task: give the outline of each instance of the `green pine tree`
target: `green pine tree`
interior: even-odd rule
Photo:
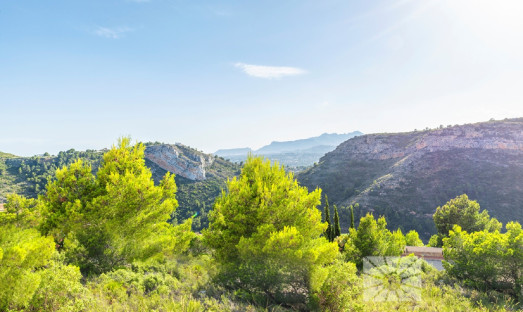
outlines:
[[[341,229],[339,221],[339,217],[337,207],[338,206],[334,205],[334,216],[333,235],[332,240],[333,242],[335,238],[341,235]]]
[[[350,228],[354,229],[355,228],[354,219],[354,209],[353,205],[350,205]]]
[[[331,225],[330,211],[327,194],[326,196],[325,194],[325,221],[327,224],[327,228],[325,232],[325,237],[331,242],[333,241],[332,224]]]
[[[219,267],[219,277],[225,286],[232,285],[238,290],[255,298],[264,298],[268,304],[287,305],[298,303],[304,307],[311,296],[316,292],[314,284],[319,278],[317,272],[326,273],[327,264],[333,263],[338,255],[337,245],[326,241],[321,235],[324,230],[324,225],[321,221],[321,213],[317,208],[321,199],[321,190],[317,189],[309,193],[306,187],[301,186],[279,165],[258,157],[248,156],[240,176],[227,181],[227,191],[217,198],[209,218],[209,226],[203,233],[206,244],[215,250],[213,255]],[[328,276],[322,275],[324,280]]]

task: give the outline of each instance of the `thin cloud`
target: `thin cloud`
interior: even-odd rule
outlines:
[[[285,76],[293,76],[308,73],[304,70],[299,68],[293,67],[284,67],[270,66],[256,65],[241,63],[236,63],[234,66],[241,69],[245,73],[250,76],[261,78],[270,79],[277,78],[281,78]]]
[[[127,33],[133,31],[133,29],[128,27],[117,27],[111,28],[98,26],[93,33],[101,37],[112,39],[118,39],[123,37],[125,33]]]

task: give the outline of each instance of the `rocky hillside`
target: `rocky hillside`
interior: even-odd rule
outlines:
[[[215,157],[211,155],[206,154],[196,151],[181,144],[171,145],[167,144],[166,144],[148,146],[145,151],[145,158],[167,171],[174,173],[190,180],[201,181],[206,179],[206,169],[212,166]]]
[[[159,182],[167,171],[174,173],[178,191],[177,196],[179,207],[172,219],[181,221],[198,213],[198,217],[193,220],[194,229],[199,230],[207,225],[207,213],[212,207],[214,200],[225,187],[227,178],[232,178],[240,173],[240,166],[213,155],[206,154],[181,144],[157,144],[147,143],[145,153],[146,165],[152,170],[154,181]],[[104,151],[76,151],[72,149],[55,155],[47,155],[28,157],[19,157],[10,154],[0,153],[0,203],[5,202],[7,194],[16,193],[29,197],[34,197],[45,192],[45,187],[49,179],[53,179],[56,169],[70,164],[78,159],[91,163],[93,168],[93,174],[97,171]]]
[[[172,217],[179,221],[185,220],[197,213],[197,217],[193,219],[193,230],[200,230],[208,226],[208,220],[207,215],[213,204],[215,199],[226,186],[227,179],[239,175],[241,170],[241,166],[226,160],[220,157],[203,153],[181,144],[169,145],[165,144],[155,145],[147,146],[145,153],[146,164],[151,170],[153,174],[153,178],[158,183],[167,171],[177,174],[175,178],[178,189],[176,197],[180,206]]]
[[[328,195],[330,202],[342,206],[359,203],[358,217],[369,211],[387,216],[391,229],[400,226],[405,230],[415,229],[426,238],[436,232],[431,218],[436,208],[455,196],[465,193],[472,199],[477,199],[482,208],[488,210],[490,214],[503,222],[514,220],[523,221],[523,118],[488,122],[406,133],[365,135],[353,138],[341,144],[333,151],[321,158],[319,164],[297,176],[300,182],[311,189],[319,186]],[[343,212],[342,218],[343,228],[348,226],[348,214]]]

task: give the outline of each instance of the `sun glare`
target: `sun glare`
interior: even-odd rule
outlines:
[[[444,0],[444,5],[454,17],[464,24],[474,33],[491,44],[502,45],[508,48],[516,48],[521,49],[523,40],[523,1],[519,0],[504,0],[500,1],[488,0]]]

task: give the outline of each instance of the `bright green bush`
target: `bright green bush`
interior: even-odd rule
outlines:
[[[357,229],[350,229],[349,235],[342,237],[345,257],[346,261],[357,263],[358,268],[362,267],[363,258],[370,256],[400,256],[403,252],[406,242],[405,237],[399,229],[391,233],[386,227],[387,223],[384,217],[380,217],[377,221],[371,213],[360,219],[360,223]]]
[[[422,241],[419,237],[419,235],[415,230],[411,230],[405,235],[406,245],[409,246],[424,246],[423,242]]]
[[[462,280],[469,285],[483,291],[493,290],[507,293],[516,298],[522,299],[523,271],[523,231],[520,224],[516,222],[511,222],[506,225],[507,233],[483,231],[468,233],[457,226],[449,233],[449,237],[444,239],[444,254],[446,261],[444,265],[449,275]]]
[[[70,265],[64,265],[61,258],[56,253],[54,258],[46,269],[39,271],[40,279],[40,284],[31,301],[31,307],[39,311],[83,311],[89,307],[89,296],[88,289],[83,286],[81,281],[82,276],[78,267]]]
[[[448,236],[449,232],[453,229],[454,225],[458,225],[464,230],[468,232],[482,231],[485,230],[492,232],[501,229],[501,224],[496,218],[491,218],[486,210],[480,211],[480,206],[475,200],[470,200],[466,194],[464,194],[448,201],[445,205],[436,208],[436,211],[433,216],[434,222],[438,231],[437,238],[437,246],[442,248],[443,242],[443,238]]]
[[[313,283],[318,283],[316,289],[313,294],[313,302],[316,308],[322,311],[336,312],[349,311],[363,311],[363,306],[361,303],[361,297],[362,289],[361,280],[357,275],[357,270],[355,264],[344,262],[338,262],[323,268],[317,268],[313,277]]]
[[[40,285],[41,277],[39,270],[43,269],[49,262],[54,251],[54,244],[52,238],[41,237],[36,229],[21,229],[9,224],[0,226],[0,311],[11,309],[21,309],[28,306],[34,294]]]

